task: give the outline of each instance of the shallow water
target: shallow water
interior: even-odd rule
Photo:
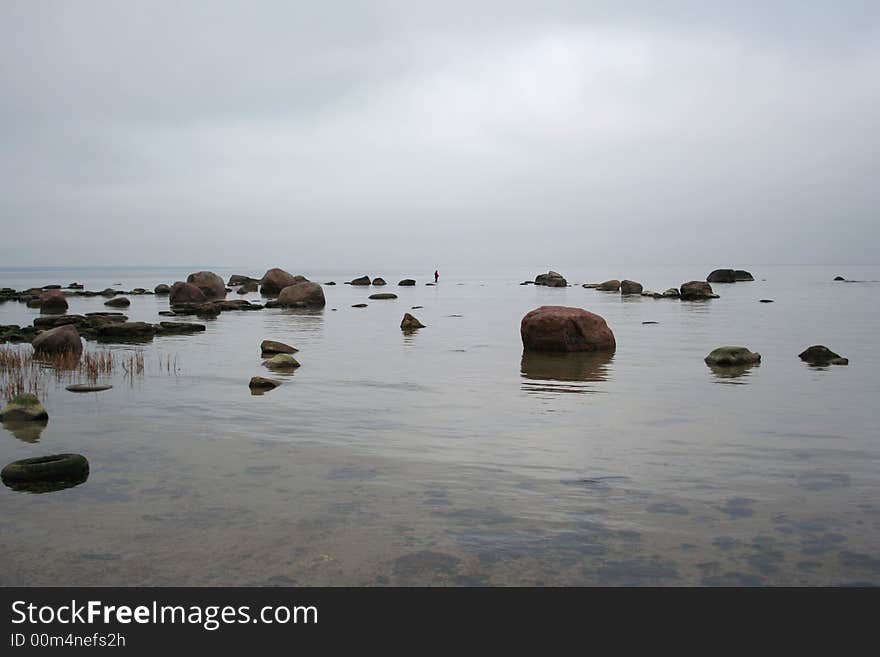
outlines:
[[[714,287],[721,299],[700,303],[634,298],[580,288],[579,283],[629,277],[659,291],[706,275],[712,266],[562,270],[574,287],[559,289],[517,285],[541,269],[447,276],[434,288],[413,272],[301,272],[327,285],[325,311],[225,312],[207,324],[204,334],[157,338],[147,345],[87,345],[87,349],[144,350],[146,372],[130,381],[117,374],[110,391],[75,395],[52,383],[42,396],[51,418],[35,443],[6,430],[0,436],[0,463],[63,451],[87,456],[92,469],[85,484],[37,495],[0,487],[0,585],[589,585],[828,585],[880,582],[880,431],[877,326],[880,283],[832,283],[835,274],[865,281],[880,280],[880,267],[770,267],[739,264],[759,280]],[[613,357],[523,355],[518,325],[525,312],[544,304],[581,306],[604,316],[618,339]],[[0,270],[0,286],[20,288],[78,281],[89,289],[146,287],[183,279],[192,268],[173,269]],[[723,344],[740,344],[763,354],[761,364],[733,376],[707,368],[702,357]],[[259,342],[272,338],[296,345],[302,366],[290,375],[270,374],[261,364]],[[850,359],[849,367],[811,368],[796,357],[806,346],[822,343]],[[156,323],[168,297],[134,296],[127,316]],[[363,273],[383,276],[399,300],[367,300],[377,290],[341,284]],[[0,324],[30,324],[39,312],[16,302],[0,304]],[[255,374],[283,378],[284,385],[261,396],[251,396],[247,383]],[[103,310],[105,298],[72,298],[70,314]],[[427,327],[407,336],[398,329],[403,312],[411,312]],[[232,273],[261,275],[261,269],[214,269],[225,278]],[[177,357],[178,372],[162,368],[163,356]],[[393,284],[408,276],[420,281],[413,289]]]

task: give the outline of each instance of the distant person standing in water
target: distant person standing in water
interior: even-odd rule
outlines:
[[[439,278],[439,273],[436,269],[434,273],[435,284],[438,282]]]

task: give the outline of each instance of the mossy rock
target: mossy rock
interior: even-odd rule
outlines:
[[[38,421],[47,419],[48,415],[46,409],[35,395],[28,393],[22,393],[14,397],[0,412],[0,419],[7,421]]]
[[[737,346],[723,346],[713,350],[704,360],[709,366],[726,367],[734,367],[754,364],[760,362],[761,358],[760,354],[751,351],[745,347]]]
[[[300,363],[289,354],[282,353],[274,356],[267,360],[262,364],[272,370],[291,370],[300,367]]]

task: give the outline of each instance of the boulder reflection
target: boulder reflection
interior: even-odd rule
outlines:
[[[729,366],[707,365],[716,377],[716,383],[737,384],[743,384],[748,383],[746,379],[754,368],[760,367],[760,362],[736,366]]]
[[[582,384],[607,381],[614,356],[614,352],[586,352],[560,353],[531,351],[525,350],[522,355],[521,364],[521,375],[524,380],[521,387],[525,392],[546,392],[589,393],[597,391],[595,386]]]
[[[24,442],[31,443],[37,443],[48,423],[48,418],[41,420],[6,420],[2,421],[3,428],[12,433],[18,439]]]

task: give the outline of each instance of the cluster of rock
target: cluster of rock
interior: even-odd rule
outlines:
[[[610,279],[601,283],[592,283],[584,284],[583,287],[589,289],[595,289],[599,291],[619,293],[626,296],[637,295],[659,299],[680,299],[688,301],[719,298],[708,283],[703,281],[691,281],[683,283],[680,288],[670,288],[663,292],[645,291],[641,283],[629,280]]]
[[[262,365],[275,372],[289,373],[300,367],[300,363],[291,355],[299,350],[290,345],[275,340],[262,340],[261,345],[261,356],[264,360]],[[260,376],[254,376],[249,383],[249,387],[253,395],[260,395],[281,385],[281,381]]]
[[[46,313],[58,313],[66,311],[69,307],[68,297],[93,297],[102,296],[111,298],[123,295],[133,296],[155,294],[142,288],[126,291],[107,288],[101,291],[85,291],[82,285],[73,282],[67,289],[72,291],[64,291],[60,285],[51,285],[40,288],[30,288],[26,290],[18,291],[11,288],[0,288],[0,303],[4,302],[13,301],[24,303],[30,308],[36,308]],[[164,286],[160,285],[156,289],[156,294],[162,294],[158,290]],[[126,305],[123,301],[118,305]],[[114,305],[108,301],[107,305]]]
[[[349,281],[345,283],[354,286],[384,286],[388,284],[383,278],[379,277],[371,279],[367,274]],[[415,279],[402,279],[398,284],[398,286],[415,286],[416,282]]]

